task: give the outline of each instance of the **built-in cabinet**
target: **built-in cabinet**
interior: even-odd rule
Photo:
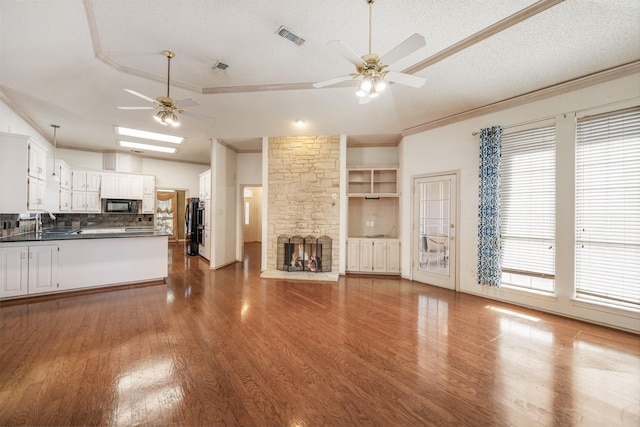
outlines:
[[[204,203],[204,234],[203,243],[199,245],[199,251],[200,255],[209,260],[211,259],[211,229],[210,224],[211,210],[211,170],[208,170],[199,175],[199,197]]]
[[[399,170],[396,165],[382,162],[397,161],[397,147],[384,147],[367,151],[365,157],[361,149],[347,149],[347,186],[346,190],[348,198],[347,213],[347,221],[346,272],[385,274],[400,274],[400,242],[398,238],[400,234],[400,199]]]
[[[400,244],[398,239],[351,238],[347,240],[347,263],[346,268],[347,272],[383,273],[399,274],[400,270]]]
[[[46,184],[46,190],[47,192],[45,209],[52,212],[67,212],[71,211],[71,197],[72,175],[71,169],[68,164],[61,160],[57,159],[50,159],[47,173],[50,178]],[[58,180],[53,179],[54,173]]]
[[[39,246],[19,246],[0,248],[0,298],[51,292],[58,288],[58,261],[59,249],[58,245],[41,245]]]
[[[155,176],[149,175],[144,175],[143,178],[143,194],[142,213],[155,213],[155,202],[156,198],[155,193]]]
[[[71,210],[77,212],[100,212],[101,208],[100,199],[100,195],[101,173],[97,171],[71,169]]]
[[[0,213],[15,213],[33,211],[39,211],[45,209],[46,180],[46,150],[36,143],[34,139],[28,136],[8,133],[0,133],[0,185]]]

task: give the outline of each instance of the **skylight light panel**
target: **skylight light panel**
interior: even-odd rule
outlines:
[[[134,142],[118,140],[118,144],[122,147],[143,150],[154,151],[158,152],[174,154],[178,149],[171,147],[167,147],[155,145],[145,144]]]
[[[116,133],[120,135],[129,136],[139,138],[152,140],[176,144],[180,144],[184,141],[183,137],[157,133],[135,129],[115,126]]]

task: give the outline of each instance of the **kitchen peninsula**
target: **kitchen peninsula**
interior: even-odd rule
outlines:
[[[20,234],[0,239],[0,300],[21,297],[93,288],[163,280],[167,277],[168,235],[151,227],[123,227],[119,228],[96,228],[56,229]]]

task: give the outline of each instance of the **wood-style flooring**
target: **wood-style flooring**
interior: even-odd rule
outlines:
[[[356,276],[341,277],[338,282],[308,282],[259,278],[259,244],[248,244],[246,260],[212,272],[203,258],[186,256],[183,243],[170,245],[170,276],[164,284],[0,305],[0,425],[311,426],[640,426],[640,336],[397,278]]]

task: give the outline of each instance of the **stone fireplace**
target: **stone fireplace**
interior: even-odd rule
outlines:
[[[327,236],[318,237],[310,236],[290,236],[282,235],[278,237],[277,256],[277,266],[279,270],[291,272],[302,271],[314,272],[318,273],[331,271],[331,245],[332,239]]]
[[[330,272],[331,280],[338,280],[339,245],[330,243],[339,239],[340,226],[340,136],[325,136],[273,137],[268,140],[267,224],[266,265],[262,277],[282,277],[272,273],[285,274],[288,279],[311,274],[320,278]]]

